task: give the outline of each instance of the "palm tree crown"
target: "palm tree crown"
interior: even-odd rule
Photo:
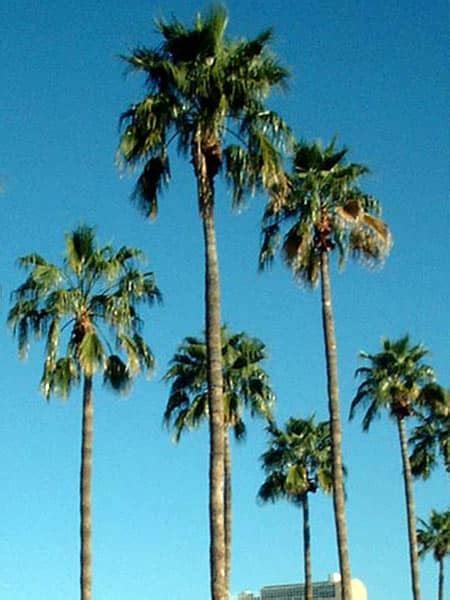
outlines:
[[[428,354],[428,350],[421,344],[412,345],[407,335],[395,341],[387,339],[382,340],[382,351],[376,354],[361,352],[360,356],[371,365],[358,368],[355,374],[363,379],[351,404],[350,418],[353,418],[357,407],[362,404],[368,405],[363,421],[363,430],[368,430],[373,420],[382,408],[388,409],[390,415],[397,419],[401,419],[418,414],[419,407],[431,402],[435,395],[431,393],[435,388],[435,374],[433,368],[423,362],[423,358]]]
[[[242,332],[233,334],[224,326],[222,332],[223,385],[225,424],[233,430],[236,438],[240,439],[245,436],[246,428],[243,418],[243,409],[248,407],[252,416],[259,415],[271,422],[275,397],[270,385],[268,374],[260,364],[267,359],[267,351],[265,345],[258,338],[251,338]],[[183,431],[197,427],[208,415],[207,350],[205,340],[188,336],[181,345],[171,361],[171,365],[163,379],[172,382],[169,398],[164,415],[164,421],[174,429],[177,442]]]
[[[311,492],[315,493],[318,488],[328,493],[332,491],[332,467],[330,425],[326,421],[316,424],[314,417],[306,420],[291,418],[286,423],[285,430],[280,430],[275,427],[268,427],[271,437],[269,449],[261,457],[262,465],[267,476],[258,493],[259,498],[264,501],[274,501],[280,498],[285,498],[297,504],[301,503],[305,495]]]
[[[325,149],[318,143],[308,144],[304,142],[297,144],[294,154],[292,174],[288,178],[288,187],[281,191],[275,187],[263,219],[263,242],[260,255],[261,268],[270,263],[280,242],[280,232],[283,224],[287,224],[287,231],[284,235],[282,245],[283,258],[298,280],[309,286],[315,286],[320,278],[320,262],[322,254],[337,250],[340,262],[343,266],[348,253],[370,264],[383,260],[390,250],[391,238],[387,226],[378,218],[382,210],[377,200],[361,191],[357,184],[359,178],[369,172],[366,166],[355,163],[345,163],[347,149],[337,150],[334,139]]]
[[[450,554],[450,509],[441,513],[432,509],[428,523],[420,518],[419,520],[420,528],[418,528],[418,541],[420,548],[420,556],[432,550],[435,561],[439,561]]]
[[[72,386],[79,383],[81,374],[91,377],[99,372],[103,375],[104,381],[117,391],[127,391],[134,375],[140,371],[151,372],[154,365],[153,355],[141,334],[142,322],[136,308],[143,302],[151,303],[161,298],[152,272],[140,272],[136,263],[143,258],[140,251],[125,246],[115,252],[111,246],[97,247],[93,229],[83,226],[66,236],[66,254],[62,268],[50,263],[38,254],[31,254],[20,259],[20,265],[29,272],[27,279],[14,293],[15,304],[10,310],[8,320],[18,338],[19,352],[22,357],[26,357],[31,335],[37,339],[46,335],[46,356],[41,383],[43,393],[47,398],[54,393],[66,398]],[[65,349],[61,357],[59,353],[64,338]]]
[[[130,56],[124,58],[133,70],[146,74],[148,94],[145,99],[131,106],[121,117],[124,128],[119,148],[119,158],[129,165],[144,165],[133,196],[147,215],[154,217],[157,212],[157,197],[170,176],[168,146],[176,138],[180,154],[191,157],[197,177],[206,177],[212,182],[223,166],[233,188],[234,203],[239,203],[246,192],[255,190],[260,184],[267,185],[277,183],[280,170],[280,159],[273,143],[281,143],[289,133],[286,125],[276,114],[265,107],[264,102],[272,87],[285,85],[287,74],[266,48],[272,33],[268,29],[252,40],[231,41],[226,35],[228,17],[224,7],[216,6],[205,15],[198,14],[192,29],[175,19],[169,22],[162,19],[156,21],[156,26],[163,39],[157,50],[139,46]],[[203,196],[199,198],[201,213],[212,199]],[[224,146],[225,137],[230,132],[235,142]]]

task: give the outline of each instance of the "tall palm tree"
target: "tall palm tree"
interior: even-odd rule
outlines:
[[[133,197],[144,212],[151,217],[156,216],[158,196],[170,178],[169,147],[175,141],[179,153],[190,160],[197,184],[198,206],[203,228],[205,271],[205,321],[208,368],[210,447],[210,550],[211,592],[213,600],[227,600],[225,576],[225,551],[223,493],[224,436],[222,364],[220,333],[221,324],[219,268],[215,228],[215,180],[222,170],[232,186],[234,205],[241,203],[246,193],[281,182],[281,162],[277,148],[287,134],[287,128],[279,117],[265,106],[265,100],[272,89],[285,84],[287,73],[267,49],[272,35],[268,29],[252,40],[230,40],[226,35],[228,17],[224,8],[217,6],[204,15],[198,14],[192,27],[188,27],[176,19],[155,21],[162,43],[155,49],[140,47],[125,59],[130,68],[144,74],[148,83],[145,97],[130,107],[122,116],[123,131],[119,148],[119,158],[125,165],[142,166]],[[233,143],[228,143],[229,133]]]
[[[324,148],[318,143],[299,143],[295,150],[292,172],[283,188],[275,186],[263,219],[263,240],[260,255],[260,268],[270,264],[280,243],[280,233],[286,228],[282,242],[282,256],[298,281],[313,289],[320,282],[321,286],[322,318],[326,363],[328,397],[333,457],[333,499],[343,600],[351,600],[351,577],[346,525],[342,451],[342,431],[340,411],[337,363],[337,352],[330,282],[330,253],[336,252],[342,267],[349,253],[355,258],[369,264],[382,261],[389,251],[391,243],[388,227],[379,219],[380,207],[376,200],[359,189],[357,180],[369,170],[364,165],[345,162],[347,149],[337,150],[334,141]]]
[[[153,273],[139,271],[138,264],[143,257],[140,251],[125,246],[116,251],[109,245],[102,247],[97,246],[93,229],[83,226],[66,235],[66,249],[64,261],[61,267],[47,261],[39,254],[31,254],[20,259],[20,264],[28,273],[26,280],[14,293],[15,302],[9,313],[8,321],[18,339],[19,353],[22,358],[26,357],[30,338],[46,338],[45,362],[41,382],[42,392],[47,399],[54,394],[66,398],[81,379],[83,386],[82,437],[80,483],[80,567],[80,600],[90,600],[92,595],[91,508],[92,503],[91,492],[93,438],[93,377],[98,374],[103,375],[103,382],[118,392],[127,392],[135,376],[142,371],[151,373],[154,363],[153,356],[141,333],[142,321],[137,310],[141,303],[152,303],[161,297]]]
[[[269,422],[273,421],[272,410],[275,399],[268,376],[261,363],[268,357],[265,345],[258,338],[251,338],[244,333],[233,334],[224,326],[221,331],[223,367],[223,388],[225,428],[224,433],[224,521],[226,548],[226,578],[229,586],[231,565],[232,503],[231,454],[229,432],[233,430],[236,440],[242,440],[246,434],[246,427],[243,417],[244,408],[248,408],[252,416],[262,416]],[[208,418],[207,346],[203,338],[187,337],[180,346],[177,352],[171,361],[171,366],[163,378],[172,384],[164,416],[165,423],[174,429],[177,443],[184,431],[196,428]]]
[[[311,561],[311,544],[309,510],[309,493],[316,493],[318,488],[329,494],[332,490],[332,456],[330,426],[329,422],[315,423],[314,416],[307,420],[291,418],[286,423],[285,430],[280,430],[274,427],[268,429],[271,436],[269,443],[269,448],[261,457],[263,468],[267,476],[259,491],[258,496],[264,502],[286,498],[298,506],[302,506],[303,518],[303,531],[305,596],[306,600],[313,600],[313,591]]]
[[[387,339],[382,340],[382,351],[376,354],[361,352],[360,356],[370,364],[357,369],[356,375],[363,379],[351,404],[350,419],[354,417],[356,410],[361,406],[368,406],[362,422],[364,431],[368,431],[374,419],[382,409],[386,409],[397,425],[402,460],[407,518],[412,591],[414,600],[420,600],[420,590],[418,556],[413,489],[413,478],[408,453],[408,438],[406,419],[416,416],[420,407],[432,401],[435,376],[433,369],[422,361],[429,351],[421,344],[413,345],[407,335],[395,341]]]
[[[420,518],[419,521],[421,527],[417,529],[417,538],[419,546],[419,555],[423,556],[429,552],[432,552],[434,558],[438,564],[439,571],[438,580],[438,600],[444,600],[444,561],[445,557],[450,555],[450,510],[440,513],[432,509],[428,523]]]

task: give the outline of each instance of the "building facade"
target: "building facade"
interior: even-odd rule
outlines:
[[[305,584],[285,584],[283,585],[276,585],[266,586],[261,589],[259,594],[246,591],[238,595],[238,600],[305,600]],[[340,582],[340,578],[338,574],[332,574],[327,581],[313,583],[313,596],[314,600],[341,600]],[[352,589],[352,600],[368,600],[367,591],[362,582],[357,579],[352,579],[351,583]]]

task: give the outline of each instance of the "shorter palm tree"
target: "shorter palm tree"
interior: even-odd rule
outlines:
[[[153,356],[141,333],[143,323],[139,316],[138,307],[141,303],[151,303],[161,298],[153,273],[139,271],[138,264],[143,257],[140,251],[124,246],[115,252],[111,246],[97,247],[93,228],[82,226],[66,236],[66,253],[62,267],[52,264],[36,253],[20,258],[20,265],[29,272],[27,279],[13,294],[15,302],[9,313],[8,321],[18,338],[19,356],[26,358],[30,338],[46,337],[46,353],[41,385],[44,396],[48,399],[53,394],[66,398],[73,387],[83,381],[82,441],[80,481],[80,564],[81,568],[80,583],[81,600],[90,600],[92,591],[91,512],[91,491],[93,436],[93,377],[98,374],[103,375],[103,382],[119,393],[129,391],[133,378],[141,371],[151,373],[154,363]]]
[[[306,600],[313,600],[311,561],[311,543],[309,509],[309,493],[316,493],[318,488],[327,493],[332,492],[332,450],[330,426],[329,422],[315,423],[314,416],[306,420],[291,418],[286,423],[285,430],[280,430],[273,426],[269,426],[268,430],[270,435],[269,448],[261,457],[263,468],[267,476],[258,493],[258,498],[264,502],[270,501],[274,502],[281,498],[285,498],[297,505],[302,507],[303,521],[304,569]]]
[[[418,415],[419,423],[413,430],[409,439],[409,445],[411,450],[410,459],[412,474],[426,480],[441,459],[448,473],[450,470],[450,392],[437,384],[431,384],[426,390],[429,401],[425,402]]]
[[[368,431],[374,419],[382,409],[386,409],[397,425],[402,459],[408,531],[412,591],[414,600],[420,600],[420,592],[418,558],[413,490],[413,477],[408,454],[408,437],[406,425],[406,419],[417,416],[425,405],[438,404],[439,400],[436,396],[435,375],[431,366],[424,364],[423,359],[429,352],[422,344],[412,345],[407,335],[395,341],[387,339],[382,340],[382,351],[376,354],[361,352],[360,356],[369,362],[369,366],[357,368],[356,375],[363,379],[351,404],[350,419],[354,417],[356,410],[362,405],[368,405],[362,422],[364,431]]]
[[[439,567],[438,584],[438,600],[444,600],[444,561],[445,557],[450,555],[450,510],[440,513],[432,509],[430,516],[429,523],[421,519],[418,520],[421,527],[417,529],[417,536],[419,547],[419,555],[423,556],[431,551]]]
[[[224,418],[226,426],[224,430],[224,518],[226,561],[226,576],[229,583],[231,564],[232,489],[231,474],[231,451],[228,431],[233,430],[236,440],[244,440],[246,433],[246,427],[243,417],[244,408],[248,408],[252,416],[261,416],[269,422],[273,421],[272,411],[275,399],[267,374],[261,363],[268,357],[265,345],[258,338],[251,338],[244,333],[232,334],[226,327],[222,327],[221,336],[222,345]],[[174,439],[177,443],[184,431],[194,429],[208,419],[208,399],[207,346],[205,340],[194,337],[186,337],[171,361],[171,365],[163,379],[171,384],[170,394],[164,415],[164,422],[175,431]]]

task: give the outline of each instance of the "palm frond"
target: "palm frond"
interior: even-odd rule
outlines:
[[[131,389],[133,378],[127,366],[122,359],[117,355],[113,354],[108,356],[105,363],[105,367],[103,371],[103,382],[111,387],[115,391],[123,393],[128,393]]]
[[[67,262],[69,266],[76,275],[80,276],[82,270],[85,266],[87,262],[94,252],[94,245],[95,233],[93,228],[82,225],[72,232],[66,235],[66,250]]]
[[[163,154],[149,159],[139,177],[134,191],[132,195],[132,199],[144,214],[151,219],[155,219],[158,211],[158,198],[164,188],[168,185],[170,178],[170,170],[167,156]]]
[[[54,394],[66,399],[69,395],[73,387],[79,384],[80,378],[80,371],[76,361],[73,357],[68,356],[57,359],[55,362],[47,361],[45,362],[43,374],[41,380],[41,387],[44,398],[49,399],[50,395]]]

